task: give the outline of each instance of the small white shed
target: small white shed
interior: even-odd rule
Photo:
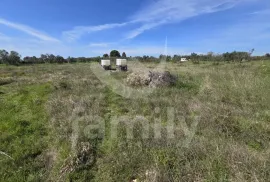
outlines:
[[[179,61],[184,62],[189,61],[186,59],[188,58],[181,58],[181,60]]]
[[[110,60],[101,60],[101,65],[104,66],[110,66]]]
[[[110,60],[101,60],[101,66],[106,70],[110,70],[111,69],[111,65]]]
[[[127,60],[125,59],[116,59],[116,66],[119,70],[123,71],[127,71]]]
[[[125,59],[116,59],[116,66],[126,66],[127,64],[127,60]]]

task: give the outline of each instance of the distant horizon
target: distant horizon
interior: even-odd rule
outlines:
[[[158,56],[164,52],[164,47],[166,36],[168,40],[168,55],[187,55],[193,52],[200,54],[205,54],[208,52],[220,53],[238,51],[242,51],[247,52],[254,48],[254,56],[262,56],[269,52],[270,42],[270,1],[264,0],[161,0],[108,1],[110,0],[89,1],[83,0],[79,3],[75,1],[57,0],[59,1],[47,0],[46,2],[31,0],[22,1],[18,0],[1,1],[0,13],[0,48],[9,51],[13,50],[19,52],[23,57],[28,56],[39,56],[46,53],[68,57],[93,57],[100,56],[114,49],[124,52],[129,56],[141,56],[145,55],[154,56]]]
[[[18,53],[21,57],[22,60],[25,57],[34,57],[40,58],[41,55],[49,55],[60,56],[66,59],[70,57],[71,58],[81,58],[79,57],[92,58],[100,57],[102,58],[104,54],[110,54],[110,52],[102,54],[103,55],[89,56],[65,56],[58,54],[46,53],[42,53],[39,55],[23,55],[19,52],[15,50],[11,50],[1,49],[0,47],[0,50],[5,50],[9,52],[10,54],[10,51],[14,51]],[[216,53],[211,51],[209,52],[205,53],[201,53],[193,52],[185,54],[172,54],[174,55],[167,54],[168,58],[169,56],[173,58],[175,55],[178,56],[191,56],[192,53],[194,53],[200,56],[205,56],[209,54],[211,52],[213,56],[221,56],[226,53],[239,52],[244,52],[248,53],[250,51],[238,51],[234,50],[234,51],[220,53]],[[126,55],[126,58],[135,57],[140,57],[147,56],[157,58],[159,58],[161,55],[166,56],[166,54],[162,53],[155,55],[146,55],[148,54],[140,55]],[[270,54],[270,52],[266,52],[266,53],[261,55],[257,55],[253,53],[252,52],[251,57],[262,56],[262,57],[266,55],[266,54]],[[122,55],[123,52],[127,53],[124,51],[122,52],[120,51],[118,52]],[[106,58],[118,58],[116,57],[110,57],[110,56]],[[122,56],[118,57],[121,58]],[[115,50],[114,48],[113,50]]]

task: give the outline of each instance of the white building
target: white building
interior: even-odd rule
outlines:
[[[101,60],[101,66],[106,70],[110,70],[111,68],[111,64],[110,60]]]
[[[126,66],[127,64],[127,60],[125,59],[116,59],[116,66]]]
[[[125,59],[116,59],[116,66],[119,70],[126,71],[127,71],[127,60]]]
[[[184,62],[189,61],[186,59],[188,58],[181,58],[181,60],[179,61]]]

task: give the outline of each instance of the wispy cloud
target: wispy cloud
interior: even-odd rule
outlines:
[[[107,47],[112,43],[91,43],[90,42],[89,47]]]
[[[42,32],[30,27],[29,26],[17,23],[11,22],[7,20],[0,18],[0,24],[2,24],[11,28],[13,28],[17,30],[21,31],[35,37],[41,39],[39,40],[50,41],[59,42],[59,40],[48,35]]]
[[[164,24],[180,22],[189,18],[200,15],[210,13],[226,10],[232,8],[242,0],[183,0],[181,1],[177,0],[157,0],[159,1],[154,1],[149,5],[139,11],[131,17],[133,21],[138,22],[142,22],[141,27],[135,29],[128,33],[125,38],[130,39],[134,38],[139,35],[145,31]]]
[[[126,33],[124,39],[132,39],[143,33],[148,30],[169,23],[175,23],[180,22],[189,18],[200,15],[210,13],[226,10],[234,7],[237,3],[249,0],[152,0],[149,4],[145,6],[130,17],[128,21],[121,23],[116,23],[108,24],[93,26],[81,26],[75,27],[71,30],[63,32],[63,36],[67,39],[71,41],[78,39],[84,34],[99,31],[120,27],[126,26],[130,24],[137,24],[138,27]]]
[[[131,22],[126,22],[124,23],[118,23],[108,24],[93,26],[77,26],[72,29],[73,30],[65,31],[64,30],[63,35],[67,40],[72,41],[80,38],[83,34],[88,33],[99,31],[115,28],[124,26]]]
[[[127,33],[125,39],[132,39],[136,37],[141,34],[147,30],[148,30],[161,25],[166,23],[166,20],[162,20],[158,22],[149,23],[145,24],[138,28]]]
[[[257,11],[250,13],[248,14],[250,15],[266,15],[270,13],[270,9],[267,9],[263,10]]]

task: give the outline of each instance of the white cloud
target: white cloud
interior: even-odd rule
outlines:
[[[26,25],[16,23],[0,18],[0,24],[2,24],[11,28],[13,28],[19,30],[28,34],[35,37],[39,38],[41,40],[48,41],[52,41],[56,42],[60,41],[48,35],[46,35],[46,34],[34,29]]]
[[[221,11],[232,8],[238,3],[242,1],[249,1],[247,0],[152,0],[149,4],[144,7],[131,16],[129,21],[122,23],[116,23],[108,24],[93,26],[81,26],[75,27],[71,30],[63,32],[63,36],[68,40],[72,41],[80,38],[83,34],[115,28],[120,27],[126,26],[130,24],[138,24],[140,27],[136,28],[125,34],[125,39],[132,39],[143,33],[148,30],[169,23],[174,23],[182,21],[189,18],[203,14],[216,12]]]
[[[153,1],[152,3],[136,13],[136,14],[132,16],[133,21],[138,22],[142,22],[143,24],[142,26],[128,33],[127,34],[126,39],[130,39],[134,38],[139,35],[145,31],[164,24],[169,23],[174,23],[179,22],[192,17],[208,13],[212,13],[229,9],[235,6],[241,0],[184,0],[178,1],[180,0],[159,0],[157,1]]]
[[[256,11],[251,13],[248,14],[250,15],[266,15],[270,13],[270,10],[269,9],[265,9],[265,10]]]
[[[89,47],[107,47],[111,44],[113,43],[91,43],[90,42]]]
[[[249,0],[155,0],[138,11],[129,18],[127,22],[121,23],[116,23],[93,26],[76,26],[71,30],[63,32],[63,37],[69,40],[75,40],[88,33],[107,30],[132,25],[132,26],[125,28],[135,28],[124,34],[125,40],[121,40],[117,43],[97,42],[93,42],[87,45],[82,45],[74,43],[70,44],[66,42],[61,42],[54,38],[49,36],[46,34],[25,25],[14,23],[0,18],[0,23],[7,26],[24,32],[35,37],[39,38],[39,40],[15,39],[0,33],[0,48],[3,47],[9,50],[15,50],[25,55],[34,55],[38,56],[42,53],[51,53],[66,56],[92,56],[101,55],[108,52],[113,49],[124,51],[129,55],[158,55],[164,52],[164,46],[147,45],[133,46],[125,39],[132,39],[148,30],[170,23],[177,23],[192,17],[224,10],[232,8],[237,5],[237,3]],[[261,11],[255,12],[246,17],[261,15],[261,17],[248,22],[243,22],[237,26],[224,28],[224,32],[222,31],[219,36],[208,41],[204,42],[198,46],[196,43],[192,44],[192,50],[183,48],[176,45],[174,48],[168,48],[169,54],[188,54],[194,51],[203,51],[208,48],[210,49],[218,47],[223,47],[219,49],[225,49],[229,47],[231,42],[248,45],[259,40],[269,39],[270,35],[269,32],[270,24],[266,14],[270,10],[265,10]],[[265,17],[263,22],[259,22],[264,17]],[[56,42],[51,45],[51,41]],[[252,39],[249,43],[248,41]]]
[[[73,30],[65,31],[64,30],[63,35],[67,40],[72,41],[80,38],[83,34],[88,33],[99,31],[115,28],[124,26],[128,24],[130,22],[125,22],[127,23],[118,23],[108,24],[93,26],[77,26],[72,29]]]
[[[131,30],[133,31],[127,33],[125,38],[128,39],[132,39],[136,37],[141,34],[147,30],[148,30],[161,25],[166,23],[166,21],[163,21],[162,19],[162,21],[150,23],[145,24],[142,26],[134,30]]]

